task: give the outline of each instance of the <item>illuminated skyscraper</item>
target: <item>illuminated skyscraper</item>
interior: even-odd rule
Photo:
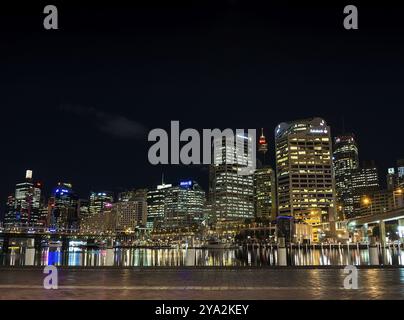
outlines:
[[[79,204],[78,197],[72,188],[72,185],[68,183],[58,183],[57,187],[53,191],[52,195],[49,199],[50,214],[50,218],[49,225],[53,228],[60,230],[71,229],[77,229],[79,220]]]
[[[354,193],[353,202],[354,207],[353,210],[353,214],[352,214],[346,218],[350,218],[356,216],[361,215],[362,207],[362,202],[364,198],[369,196],[380,189],[378,171],[374,161],[364,161],[361,167],[353,173],[352,181],[353,195]]]
[[[340,220],[353,214],[353,193],[352,180],[353,174],[359,167],[358,148],[353,134],[345,134],[335,138],[334,143],[333,162],[334,166],[335,184],[336,194],[337,210]]]
[[[395,171],[395,170],[394,166],[393,168],[388,168],[388,172],[386,178],[387,186],[387,190],[394,190],[399,187],[399,179],[398,175]]]
[[[13,195],[9,195],[7,199],[6,208],[4,219],[4,226],[7,227],[11,227],[15,222],[15,199]]]
[[[104,208],[106,204],[110,204],[114,202],[114,197],[112,192],[104,191],[100,192],[91,192],[90,194],[90,198],[89,209],[90,215],[99,214]]]
[[[276,197],[275,176],[275,172],[269,166],[265,166],[265,167],[257,169],[254,173],[253,179],[254,183],[254,201],[255,217],[260,218],[264,218],[272,220],[276,219]]]
[[[398,160],[397,161],[397,172],[399,185],[402,187],[404,187],[404,159],[400,159]]]
[[[165,198],[166,193],[172,186],[172,184],[165,184],[163,181],[162,184],[157,186],[156,190],[149,190],[147,194],[147,227],[151,229],[160,227],[162,223],[164,218]]]
[[[14,210],[9,209],[7,216],[7,223],[10,225],[22,225],[37,226],[40,221],[40,211],[41,189],[41,183],[33,183],[32,178],[32,171],[27,169],[25,182],[20,183],[16,184],[14,200]]]
[[[215,152],[214,164],[210,165],[209,180],[209,200],[212,207],[213,219],[225,221],[236,221],[254,217],[253,188],[253,172],[250,174],[241,174],[242,170],[248,166],[251,160],[251,156],[255,150],[256,146],[252,138],[246,135],[237,134],[234,140],[234,144],[226,143],[226,138],[222,137],[214,140],[213,144]],[[241,152],[240,149],[241,144],[243,148]]]
[[[279,124],[275,130],[277,183],[278,195],[278,215],[283,216],[291,216],[298,222],[305,222],[313,226],[316,233],[322,225],[334,221],[335,217],[333,170],[332,165],[332,147],[330,135],[330,128],[321,117],[312,119],[302,120]]]
[[[197,182],[190,180],[188,181],[181,181],[179,186],[169,188],[165,194],[164,219],[164,226],[171,228],[178,228],[195,226],[199,226],[204,218],[206,199],[206,195]]]

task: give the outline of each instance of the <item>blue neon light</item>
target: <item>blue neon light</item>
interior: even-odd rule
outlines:
[[[188,181],[181,181],[180,183],[180,187],[191,187],[192,185],[192,181],[190,180]]]

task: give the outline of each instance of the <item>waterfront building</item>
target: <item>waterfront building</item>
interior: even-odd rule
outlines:
[[[249,174],[240,174],[251,164],[252,158],[251,158],[256,146],[252,146],[252,138],[246,135],[237,134],[232,144],[226,141],[225,137],[216,138],[213,142],[214,156],[214,163],[210,165],[209,174],[209,203],[213,206],[214,220],[229,221],[241,221],[247,219],[252,219],[254,216],[254,196],[253,173]],[[243,146],[242,152],[240,147]]]
[[[11,227],[14,225],[15,221],[15,199],[14,195],[10,195],[7,199],[5,210],[4,223],[4,227]]]
[[[48,204],[50,208],[50,220],[49,225],[53,228],[58,230],[73,229],[77,229],[79,220],[79,204],[78,197],[75,192],[74,192],[70,183],[60,183],[53,189],[52,195],[49,199]]]
[[[338,220],[344,220],[344,218],[352,216],[354,192],[352,182],[353,173],[359,168],[359,160],[357,143],[353,134],[343,134],[345,135],[337,136],[334,140],[334,144],[333,161],[335,182],[336,198],[336,205],[338,216]]]
[[[397,161],[397,170],[398,180],[400,187],[404,187],[404,159],[400,159],[398,160]]]
[[[101,212],[104,208],[106,204],[110,204],[114,202],[114,197],[112,192],[107,191],[104,191],[100,192],[91,192],[90,195],[89,211],[91,215],[97,214]]]
[[[40,212],[41,190],[41,182],[34,183],[32,179],[33,175],[32,170],[27,170],[25,180],[26,181],[16,184],[14,198],[9,198],[7,203],[6,224],[9,226],[14,225],[37,226],[40,222]],[[13,203],[13,209],[11,206]]]
[[[376,165],[374,161],[364,161],[361,168],[357,169],[353,174],[352,179],[352,185],[354,197],[353,196],[354,203],[353,214],[347,217],[350,218],[361,215],[361,211],[363,211],[361,208],[363,199],[371,195],[380,189],[379,179],[378,172]]]
[[[158,185],[155,190],[149,190],[147,193],[147,228],[152,229],[156,229],[160,227],[164,219],[165,199],[166,192],[172,187],[172,184],[165,184],[163,180],[162,185]]]
[[[205,218],[204,213],[205,213],[206,195],[198,183],[192,180],[187,180],[183,181],[180,181],[179,185],[174,187],[169,188],[165,194],[164,215],[164,227],[169,228],[185,228],[195,226],[199,226]]]
[[[330,128],[322,118],[313,118],[278,124],[275,130],[277,192],[278,216],[292,217],[296,223],[306,223],[312,226],[315,240],[326,231],[333,231],[332,225],[335,220],[335,198],[332,157],[332,146],[330,132]],[[330,230],[323,230],[327,225]]]
[[[393,190],[399,187],[399,178],[397,173],[396,172],[394,167],[390,168],[388,168],[388,172],[386,177],[387,187],[388,190]]]
[[[79,199],[79,215],[80,223],[85,219],[91,215],[90,210],[90,203],[89,199]]]
[[[276,193],[275,184],[275,173],[271,167],[265,166],[266,167],[259,168],[255,171],[253,176],[254,188],[254,204],[255,218],[261,218],[269,220],[274,220],[276,217],[276,200],[275,191]]]

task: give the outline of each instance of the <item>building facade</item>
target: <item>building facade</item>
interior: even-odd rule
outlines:
[[[165,197],[168,190],[172,188],[172,184],[165,184],[163,181],[162,184],[157,186],[155,190],[149,190],[147,193],[147,228],[151,229],[155,229],[160,228],[162,224],[164,219],[165,201]]]
[[[258,218],[270,220],[274,220],[276,217],[276,198],[275,177],[275,173],[271,167],[266,166],[256,170],[253,177],[254,187],[254,202],[255,218]]]
[[[49,211],[49,226],[57,230],[78,229],[79,225],[79,200],[77,194],[73,191],[71,183],[58,183],[57,187],[53,189],[52,195],[49,199],[48,203]]]
[[[353,213],[348,218],[359,216],[363,214],[362,206],[362,202],[368,197],[380,189],[378,170],[374,161],[364,161],[361,167],[354,172],[352,178],[352,185],[354,197],[353,198],[354,203]]]
[[[319,118],[308,119],[279,124],[275,130],[276,158],[277,200],[279,216],[292,216],[297,223],[305,222],[313,226],[313,232],[319,232],[323,224],[335,221],[335,196],[333,175],[332,152],[332,146],[330,132],[330,128],[323,119]]]
[[[5,218],[5,225],[10,226],[29,226],[33,227],[41,225],[40,207],[41,201],[41,182],[34,183],[32,177],[32,171],[27,169],[26,174],[25,181],[16,184],[14,197],[9,197],[7,203],[7,210]]]
[[[185,228],[195,226],[199,226],[205,218],[204,213],[205,213],[206,195],[197,182],[190,180],[185,181],[181,181],[179,186],[169,188],[165,194],[164,215],[164,227],[169,228]]]
[[[209,176],[209,201],[213,209],[213,215],[212,220],[231,221],[236,221],[253,218],[254,216],[254,196],[253,173],[249,174],[242,173],[249,165],[253,161],[251,157],[255,151],[256,146],[252,142],[252,138],[246,135],[237,134],[231,143],[227,142],[225,137],[218,138],[213,140],[214,156],[214,163],[210,165]]]
[[[352,182],[353,174],[359,167],[358,147],[353,134],[345,134],[334,138],[334,145],[333,160],[335,181],[336,199],[336,206],[339,218],[339,220],[344,220],[344,218],[352,216],[354,199],[354,192]]]
[[[114,202],[114,197],[112,192],[107,191],[104,191],[100,192],[92,192],[90,193],[89,202],[89,212],[91,215],[98,214],[103,210],[106,204],[110,204]]]

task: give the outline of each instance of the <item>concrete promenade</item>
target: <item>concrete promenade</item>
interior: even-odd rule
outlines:
[[[89,268],[58,267],[59,285],[58,290],[47,290],[43,288],[43,268],[37,267],[0,267],[0,299],[21,299],[26,300],[35,299],[46,300],[61,299],[158,299],[164,300],[203,299],[337,299],[404,299],[404,268],[374,268],[364,267],[358,268],[358,280],[359,288],[355,290],[344,289],[343,282],[346,275],[340,267],[318,267],[314,268],[306,267],[295,268],[291,267],[266,268]]]

